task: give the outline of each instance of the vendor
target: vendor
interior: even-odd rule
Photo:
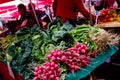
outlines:
[[[14,21],[10,21],[6,24],[9,29],[9,30],[13,32],[18,30],[23,26],[25,26],[27,24],[27,20],[29,17],[30,16],[26,9],[26,6],[24,4],[20,4],[16,7],[18,8],[19,15],[20,13],[20,18],[18,20]],[[24,24],[22,24],[23,22],[24,20]],[[21,26],[21,25],[22,25],[22,26]]]
[[[120,6],[120,1],[118,0],[99,0],[101,1],[97,1],[94,5],[96,10],[98,10],[98,11],[103,9],[104,7],[105,9],[113,7],[116,8]]]
[[[59,17],[63,23],[67,23],[68,22],[74,26],[76,26],[76,22],[75,24],[76,18],[76,14],[77,12],[81,12],[83,16],[90,20],[90,14],[85,8],[83,4],[83,0],[54,0],[53,5],[54,16]],[[94,20],[94,16],[92,15],[93,20]]]
[[[48,5],[46,5],[44,6],[45,10],[45,15],[42,17],[43,27],[47,29],[48,28],[48,24],[53,20],[52,17],[52,13],[50,7],[52,6]]]
[[[37,22],[35,16],[36,15],[37,18],[41,28],[43,27],[43,26],[41,18],[44,14],[45,16],[45,12],[41,10],[36,10],[35,8],[35,4],[31,3],[29,3],[28,6],[28,11],[30,15],[30,17],[28,21],[31,25],[29,26],[34,26],[32,25],[37,24]],[[35,10],[35,13],[34,12]]]
[[[116,0],[117,4],[118,4],[118,8],[120,8],[120,0]]]

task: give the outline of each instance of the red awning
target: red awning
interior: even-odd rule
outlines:
[[[11,1],[14,1],[12,0],[0,0],[0,4],[3,3]]]

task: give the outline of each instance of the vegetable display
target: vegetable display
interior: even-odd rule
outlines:
[[[94,27],[87,25],[83,25],[75,27],[71,26],[70,24],[66,25],[64,25],[59,21],[61,20],[57,19],[55,20],[49,24],[49,26],[47,30],[43,30],[37,26],[36,25],[31,28],[27,28],[25,27],[20,29],[15,35],[15,40],[11,41],[12,43],[13,44],[9,43],[10,46],[7,48],[7,52],[12,59],[10,63],[11,67],[16,70],[19,74],[25,78],[25,80],[32,80],[34,77],[34,80],[39,80],[37,79],[44,80],[65,80],[65,75],[66,77],[67,72],[72,72],[74,75],[74,72],[80,69],[83,69],[84,66],[88,66],[91,62],[91,59],[96,57],[102,50],[104,50],[111,45],[117,44],[118,42],[114,42],[113,40],[109,38],[109,40],[111,43],[107,43],[105,44],[105,48],[100,48],[102,47],[98,44],[97,43],[101,41],[94,36],[101,36],[97,33],[101,32],[102,29],[95,27]],[[117,41],[119,40],[118,35],[115,35],[114,38]],[[106,37],[102,39],[104,40],[108,40],[108,39],[105,39]],[[110,36],[109,34],[107,38]],[[101,34],[104,35],[104,34],[105,33]]]
[[[0,61],[4,61],[8,60],[7,56],[8,52],[7,54],[7,49],[12,43],[12,42],[16,40],[16,37],[13,35],[8,35],[4,38],[5,37],[0,37]],[[10,58],[9,60],[11,60]]]
[[[98,20],[100,23],[103,23],[116,21],[120,22],[120,13],[117,13],[116,9],[112,8],[108,9],[105,9],[101,10]]]

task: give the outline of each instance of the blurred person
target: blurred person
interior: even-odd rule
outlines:
[[[96,0],[95,4],[94,5],[96,10],[98,10],[98,11],[103,9],[104,8],[105,9],[113,7],[113,8],[117,8],[119,4],[118,1],[119,0]]]
[[[36,10],[35,8],[35,4],[33,3],[29,3],[28,6],[28,11],[30,15],[31,19],[29,19],[28,23],[30,20],[31,25],[36,24],[37,24],[37,19],[36,21],[35,14],[36,16],[40,25],[40,27],[44,28],[43,27],[43,26],[41,18],[44,14],[45,16],[45,12],[40,10]],[[33,8],[32,9],[32,7],[33,7]],[[34,12],[35,10],[35,13]]]
[[[21,22],[29,18],[29,13],[28,13],[25,5],[24,4],[20,4],[16,7],[18,8],[18,12],[20,13],[20,17],[19,21],[21,21]]]
[[[45,5],[45,10],[46,8],[45,12],[47,16],[48,16],[50,21],[48,22],[52,21],[52,13],[50,7],[52,6],[48,5]]]
[[[52,17],[52,13],[50,7],[52,6],[48,5],[46,5],[44,6],[45,10],[45,14],[42,18],[44,28],[47,28],[49,23],[53,20]]]
[[[120,8],[120,0],[116,0],[117,4],[118,4],[118,8]]]
[[[74,26],[76,26],[75,20],[76,22],[76,16],[77,12],[81,12],[83,16],[87,18],[88,20],[89,18],[90,20],[91,16],[94,21],[95,16],[90,14],[85,8],[83,4],[83,0],[54,0],[53,5],[54,16],[59,17],[63,23],[69,23],[73,25]]]
[[[28,12],[27,11],[26,6],[24,4],[20,4],[16,7],[18,8],[19,15],[20,13],[20,18],[18,20],[14,21],[10,21],[6,24],[9,29],[11,32],[15,32],[21,28],[22,27],[27,25],[27,20],[29,17],[30,16]],[[24,24],[23,25],[23,23],[24,23]]]

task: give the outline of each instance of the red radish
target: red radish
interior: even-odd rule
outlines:
[[[51,67],[51,70],[54,70],[54,67]]]
[[[58,77],[56,77],[55,80],[60,80],[60,78]]]
[[[81,49],[81,53],[85,53],[87,51],[85,49]]]
[[[49,66],[47,66],[46,69],[49,70],[52,68]]]
[[[55,75],[51,74],[53,75],[49,75],[51,76],[48,78],[53,79],[55,78]]]
[[[37,72],[39,69],[39,67],[34,67],[34,70]]]
[[[73,69],[71,69],[71,71],[74,75],[75,70]]]
[[[52,71],[47,72],[50,74],[52,74]]]
[[[58,65],[56,64],[54,65],[55,69],[58,69]]]
[[[38,80],[38,77],[34,77],[34,79],[32,80]]]
[[[43,80],[47,80],[47,77],[45,76],[44,75]]]
[[[57,52],[57,55],[62,56],[62,54],[59,50],[59,52]]]
[[[46,66],[50,66],[51,65],[50,62],[47,62],[43,64]],[[41,66],[41,68],[42,68],[42,67]]]
[[[76,48],[82,47],[81,46],[81,45],[78,41],[76,44]]]
[[[51,62],[51,66],[54,66],[55,64],[55,62]]]
[[[49,60],[51,57],[52,57],[50,53],[47,57],[48,57]]]
[[[79,70],[81,68],[78,66],[74,66],[75,70]]]
[[[56,59],[53,55],[51,58],[52,61],[56,61]]]
[[[55,69],[53,72],[56,76],[57,72]]]
[[[58,70],[57,68],[57,72],[60,73],[61,71],[60,67]]]
[[[34,72],[34,75],[38,75],[38,73],[36,72]]]
[[[51,50],[50,53],[51,54],[55,52],[55,50]]]
[[[61,59],[63,61],[67,60],[66,59],[66,56],[62,56]]]

